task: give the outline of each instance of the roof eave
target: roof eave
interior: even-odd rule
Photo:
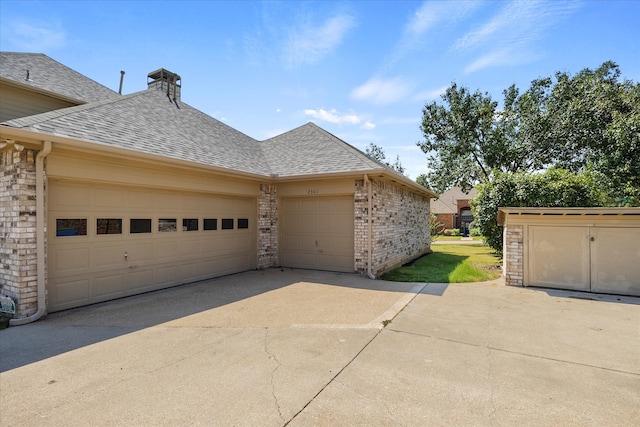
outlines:
[[[53,98],[63,101],[73,103],[77,105],[87,104],[87,101],[82,100],[62,95],[58,93],[22,83],[15,80],[4,77],[0,77],[0,82],[5,83],[11,86],[26,90]]]
[[[37,132],[0,125],[0,138],[20,139],[32,147],[39,147],[39,143],[43,141],[50,141],[56,144],[82,151],[96,151],[105,154],[143,161],[148,161],[156,163],[170,163],[173,165],[198,169],[255,180],[264,181],[270,177],[267,175],[247,172],[194,162],[186,160],[178,159],[156,154],[147,153],[97,142],[90,142],[56,135]]]

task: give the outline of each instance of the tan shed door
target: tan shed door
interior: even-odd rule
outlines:
[[[589,227],[537,226],[529,226],[528,266],[529,270],[529,285],[553,288],[586,291],[590,291],[590,268]]]
[[[590,292],[640,296],[640,229],[627,227],[565,226],[529,226],[530,241],[528,259],[529,285]]]
[[[339,197],[281,198],[280,264],[287,267],[313,269],[333,271],[354,272],[354,205],[353,196]]]
[[[50,312],[71,308],[232,273],[250,270],[257,267],[256,200],[249,198],[233,198],[201,193],[157,190],[132,187],[102,185],[50,180],[48,195],[48,308]]]
[[[592,291],[599,293],[610,293],[640,296],[640,228],[609,228],[593,227],[591,231],[592,241]]]

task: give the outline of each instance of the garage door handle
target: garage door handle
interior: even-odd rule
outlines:
[[[316,239],[315,243],[316,247],[318,246],[318,242]]]
[[[595,241],[595,237],[593,236],[592,236],[590,237],[590,241],[593,241],[591,242]]]

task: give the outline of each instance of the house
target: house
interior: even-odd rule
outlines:
[[[439,233],[447,229],[459,229],[463,235],[468,235],[470,225],[473,220],[473,216],[470,206],[470,202],[477,194],[477,190],[473,187],[467,194],[459,187],[453,187],[437,197],[431,201],[431,211],[435,214],[440,225]]]
[[[372,278],[430,251],[429,206],[434,193],[376,161],[311,122],[273,138],[260,142],[193,108],[181,100],[181,76],[162,68],[148,74],[148,89],[123,96],[41,54],[0,53],[0,102],[3,121],[0,125],[0,293],[15,300],[14,324],[26,323],[52,312],[237,272],[276,266],[367,274]]]

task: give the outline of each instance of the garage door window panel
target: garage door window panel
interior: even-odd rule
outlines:
[[[151,233],[151,219],[130,219],[130,234],[147,233]]]
[[[213,219],[205,218],[203,222],[203,229],[208,231],[211,230],[217,230],[217,219]]]
[[[115,234],[117,235],[122,234],[122,218],[98,218],[96,222],[96,235],[104,235]]]
[[[87,236],[87,218],[73,218],[71,219],[63,218],[61,219],[56,219],[56,237],[77,236]]]
[[[198,219],[183,219],[183,231],[198,231]]]
[[[158,221],[158,231],[161,232],[176,232],[177,230],[177,219],[175,218],[160,218]]]
[[[234,220],[232,219],[224,218],[226,219],[222,219],[222,230],[234,229]]]

